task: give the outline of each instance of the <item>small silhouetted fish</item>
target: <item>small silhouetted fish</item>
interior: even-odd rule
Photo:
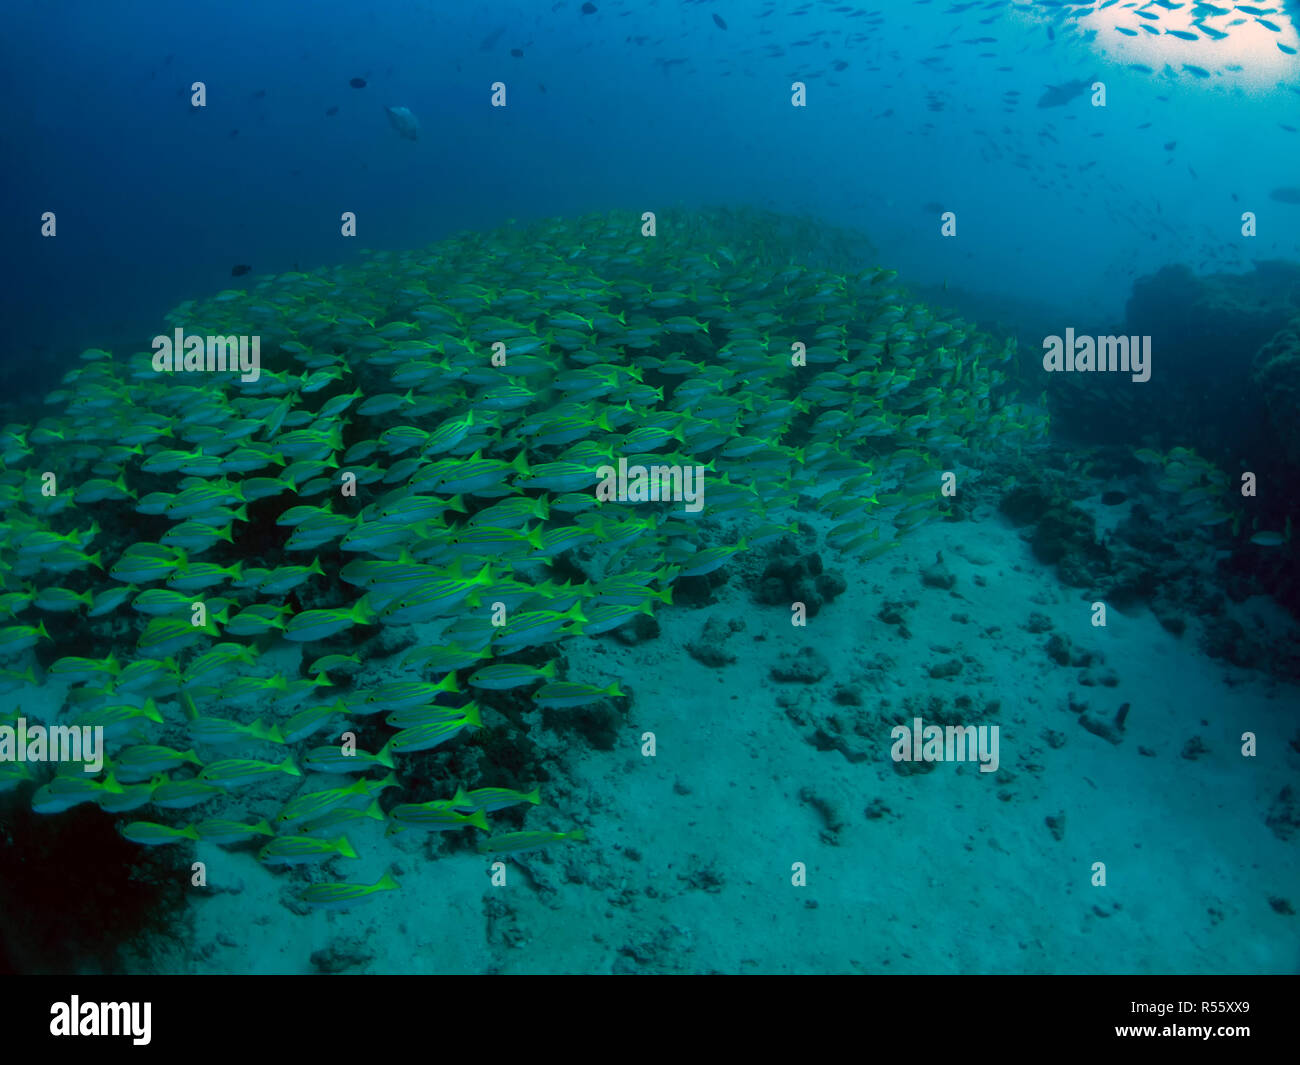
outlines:
[[[266,89],[259,89],[253,93],[253,98],[256,99],[264,98],[266,95]]]
[[[582,5],[581,12],[583,15],[592,14],[597,12],[597,8],[595,4],[590,2],[586,2]]]
[[[1176,147],[1177,141],[1171,141],[1164,144],[1164,150],[1168,151],[1172,151]]]
[[[943,208],[941,204],[936,202],[931,201],[922,205],[922,208],[925,213],[936,214],[943,214]]]
[[[489,51],[506,31],[507,27],[506,24],[498,27],[489,34],[480,42],[480,51]]]
[[[1055,39],[1055,33],[1052,27],[1048,25],[1047,30],[1047,35],[1050,41]]]
[[[1269,195],[1271,199],[1277,202],[1300,205],[1300,187],[1280,187],[1272,190]]]
[[[848,64],[846,61],[841,60],[837,60],[833,65],[834,70],[838,71],[842,71],[847,68]]]
[[[412,112],[406,107],[386,107],[385,110],[393,126],[402,137],[413,141],[418,139],[419,122]]]
[[[521,49],[515,48],[510,51],[511,56],[518,58],[522,58],[524,53]]]
[[[545,85],[541,83],[538,83],[539,90],[543,93],[547,92]]]
[[[251,265],[245,264],[234,265],[231,271],[231,275],[236,277],[245,275],[251,271]]]
[[[1065,105],[1077,96],[1084,94],[1095,79],[1095,75],[1093,78],[1072,80],[1055,86],[1051,85],[1046,86],[1047,90],[1038,100],[1037,107],[1044,108]]]
[[[727,30],[727,24],[720,16],[715,13],[712,16],[713,20],[717,26],[723,30]]]
[[[229,137],[233,138],[238,136],[239,131],[237,128],[230,130]]]
[[[354,88],[357,89],[365,88],[367,84],[366,79],[359,77],[355,77],[349,80],[349,85]]]
[[[339,112],[339,106],[332,106],[325,112],[326,116],[333,116]]]

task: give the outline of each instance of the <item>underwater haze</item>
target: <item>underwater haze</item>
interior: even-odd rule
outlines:
[[[455,3],[15,2],[6,11],[0,314],[0,971],[31,973],[929,973],[1282,974],[1300,969],[1300,553],[1293,533],[1300,470],[1300,3],[977,0]]]

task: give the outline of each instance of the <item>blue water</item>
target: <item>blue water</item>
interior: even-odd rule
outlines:
[[[1093,318],[1120,313],[1133,277],[1171,261],[1229,269],[1297,252],[1295,208],[1270,204],[1269,189],[1294,182],[1296,104],[1296,59],[1277,50],[1295,31],[1273,34],[1249,19],[1224,41],[1121,36],[1110,27],[1143,23],[1122,6],[1084,20],[1055,5],[898,3],[834,13],[825,5],[709,4],[604,4],[585,17],[576,2],[465,7],[397,1],[365,12],[349,6],[265,3],[241,12],[221,2],[187,5],[9,4],[7,59],[0,77],[5,103],[4,310],[10,359],[140,334],[179,301],[224,284],[236,262],[264,272],[350,259],[356,247],[407,248],[464,228],[614,206],[635,210],[671,204],[752,202],[860,228],[909,277],[1069,307]],[[1097,75],[1107,86],[1107,106],[1035,107],[1044,86]],[[384,118],[384,106],[409,106],[422,120],[420,141],[398,139]],[[944,242],[929,202],[959,212],[959,238]],[[1261,235],[1246,245],[1236,238],[1240,208],[1261,212]],[[359,214],[356,240],[337,235],[343,209]],[[38,216],[56,211],[60,236],[43,240]],[[808,107],[791,107],[791,83],[807,82]],[[208,106],[190,107],[192,82],[208,85]],[[494,81],[506,83],[508,107],[489,106]],[[1156,26],[1179,29],[1188,17],[1166,11]],[[1186,63],[1213,71],[1203,80],[1181,70]]]

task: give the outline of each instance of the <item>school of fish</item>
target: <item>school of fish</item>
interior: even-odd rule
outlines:
[[[410,802],[425,751],[473,739],[497,699],[521,697],[556,712],[622,697],[636,677],[589,685],[560,675],[556,650],[564,640],[598,636],[672,606],[674,587],[793,534],[859,560],[881,557],[911,530],[945,515],[944,474],[974,479],[989,457],[1042,443],[1047,415],[1016,402],[1008,375],[1013,351],[959,321],[941,321],[880,267],[838,273],[798,244],[788,219],[750,209],[639,215],[614,212],[464,234],[417,252],[368,254],[360,264],[270,276],[177,308],[166,321],[192,335],[257,335],[263,359],[255,381],[227,371],[158,372],[150,350],[124,355],[89,349],[49,398],[46,418],[0,432],[0,724],[13,724],[44,684],[67,688],[56,724],[102,727],[109,755],[101,773],[0,762],[0,790],[28,789],[35,810],[51,817],[93,803],[142,847],[194,841],[254,845],[269,868],[307,867],[356,856],[347,834],[359,819],[386,822],[388,832],[472,830],[485,856],[583,840],[583,829],[555,827],[536,782],[468,781],[437,798]],[[693,513],[680,500],[598,499],[601,466],[701,467],[703,508]],[[346,907],[397,885],[387,873],[378,883],[310,882],[299,895],[308,907]],[[493,829],[494,814],[526,807],[532,828]]]

